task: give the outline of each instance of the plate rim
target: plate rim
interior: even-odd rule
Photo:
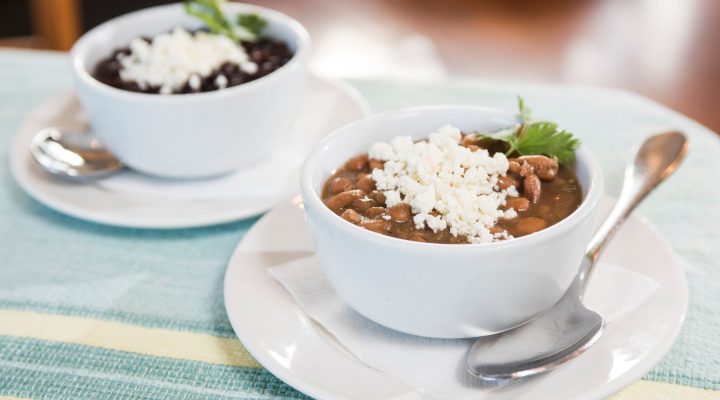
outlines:
[[[670,271],[677,282],[676,289],[670,292],[677,296],[680,302],[677,306],[677,314],[668,320],[672,322],[671,326],[649,353],[635,365],[612,382],[589,388],[576,400],[589,400],[602,399],[617,393],[643,377],[668,353],[678,338],[684,324],[688,306],[688,285],[683,262],[667,240],[654,225],[641,215],[633,214],[629,219],[635,220],[654,235],[672,254],[672,259],[666,264],[672,266]],[[331,393],[323,389],[305,383],[288,369],[281,365],[269,355],[252,345],[247,345],[247,338],[239,333],[239,325],[233,317],[234,305],[230,288],[233,283],[230,279],[234,272],[242,268],[242,255],[251,253],[242,248],[245,240],[263,219],[270,218],[275,210],[282,207],[297,207],[292,202],[287,201],[278,205],[265,215],[251,228],[237,245],[228,263],[223,281],[223,299],[228,317],[234,332],[245,348],[261,365],[275,376],[295,389],[307,395],[321,399],[347,399],[343,394]],[[329,348],[333,346],[319,332],[313,330],[314,334],[319,336]],[[359,361],[355,361],[366,368],[373,369]],[[295,302],[291,300],[297,309],[304,313]],[[395,381],[402,385],[406,384],[391,377]],[[412,388],[408,386],[408,391],[416,393]],[[609,195],[603,195],[613,201]],[[305,315],[307,319],[312,320],[310,316]]]
[[[11,176],[24,192],[36,201],[57,212],[88,222],[109,226],[124,228],[165,230],[195,228],[212,226],[235,222],[257,216],[273,208],[276,204],[269,203],[259,204],[254,207],[245,207],[237,211],[232,211],[209,216],[196,215],[184,216],[179,220],[171,220],[155,221],[135,218],[129,221],[124,214],[107,213],[100,210],[87,209],[80,205],[66,202],[44,192],[42,188],[37,185],[29,170],[29,166],[24,165],[28,160],[20,149],[30,146],[22,143],[24,137],[29,134],[24,132],[28,116],[42,110],[46,110],[58,100],[74,95],[74,90],[68,90],[62,93],[46,98],[29,112],[18,127],[12,137],[7,153],[9,167]],[[372,110],[368,102],[357,89],[344,80],[323,77],[310,72],[307,80],[315,80],[331,87],[351,101],[356,106],[359,113],[359,118],[365,118],[372,114]],[[207,205],[210,210],[214,204],[233,202],[232,199],[205,199],[193,202]],[[159,204],[180,204],[184,202],[168,199],[158,199]],[[118,196],[133,196],[130,194],[117,193]],[[103,191],[99,186],[96,190]],[[63,178],[52,178],[60,180]]]

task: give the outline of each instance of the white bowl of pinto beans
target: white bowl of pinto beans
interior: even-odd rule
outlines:
[[[333,289],[356,311],[378,324],[409,334],[439,338],[468,338],[498,333],[523,324],[552,306],[565,292],[575,276],[592,233],[603,187],[600,169],[588,151],[555,126],[531,124],[512,112],[475,106],[429,106],[379,114],[338,129],[316,145],[306,161],[301,174],[302,196],[318,259]],[[538,143],[550,143],[557,156],[524,154],[537,147]]]

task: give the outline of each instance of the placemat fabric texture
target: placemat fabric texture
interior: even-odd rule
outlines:
[[[299,399],[307,397],[291,388],[259,366],[236,339],[225,314],[222,289],[224,273],[230,254],[257,218],[206,228],[164,231],[124,229],[94,224],[60,214],[32,200],[11,178],[6,155],[14,133],[26,114],[44,100],[72,88],[68,56],[62,53],[4,50],[0,51],[0,339],[0,398],[65,399],[225,399]],[[670,353],[644,379],[617,395],[618,400],[653,399],[720,399],[720,391],[720,228],[720,137],[695,122],[630,93],[600,88],[587,95],[588,89],[523,83],[458,80],[432,84],[355,80],[350,82],[366,97],[375,112],[422,104],[473,104],[515,109],[515,94],[520,91],[537,115],[559,121],[563,127],[580,135],[604,167],[607,193],[618,194],[623,167],[634,144],[658,128],[679,127],[691,136],[691,152],[681,170],[637,210],[660,230],[686,264],[691,299],[684,329]]]

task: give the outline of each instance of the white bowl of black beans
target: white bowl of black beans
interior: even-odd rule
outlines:
[[[374,142],[387,141],[400,135],[410,135],[415,140],[425,139],[429,133],[447,124],[460,128],[462,132],[490,132],[516,123],[516,116],[506,111],[474,106],[428,106],[380,114],[342,127],[318,143],[308,157],[301,173],[302,198],[318,259],[326,276],[337,293],[357,312],[382,325],[405,333],[436,338],[465,338],[489,335],[507,330],[527,322],[556,303],[569,286],[576,274],[593,230],[603,186],[601,171],[591,154],[583,147],[577,148],[575,161],[569,166],[579,182],[582,199],[578,206],[563,219],[534,233],[490,243],[476,244],[433,243],[403,239],[384,232],[379,233],[340,216],[340,210],[332,210],[327,200],[328,180],[349,161],[366,152]],[[357,182],[348,190],[362,190],[363,183]]]
[[[257,57],[258,71],[253,74],[241,73],[226,64],[221,68],[228,86],[215,91],[210,82],[215,76],[202,80],[197,91],[186,86],[171,94],[157,94],[159,88],[140,88],[131,82],[123,82],[118,78],[114,59],[135,38],[152,38],[180,26],[191,32],[205,29],[201,22],[185,13],[181,3],[144,9],[118,17],[100,25],[83,35],[74,46],[71,53],[73,75],[78,96],[89,118],[92,130],[114,154],[130,167],[141,172],[162,177],[187,178],[214,176],[251,166],[268,159],[279,143],[286,139],[300,102],[307,71],[307,56],[310,44],[309,35],[303,26],[291,17],[270,9],[242,3],[228,3],[223,6],[229,15],[258,14],[267,24],[257,43],[241,43],[251,58]]]

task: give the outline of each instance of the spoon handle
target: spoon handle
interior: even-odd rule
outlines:
[[[594,235],[590,242],[586,255],[591,261],[581,277],[583,281],[583,292],[587,285],[597,260],[607,244],[637,205],[658,185],[668,177],[677,169],[688,150],[688,143],[684,134],[674,131],[653,135],[645,140],[638,150],[634,162],[626,167],[623,186],[617,201],[607,218]]]

